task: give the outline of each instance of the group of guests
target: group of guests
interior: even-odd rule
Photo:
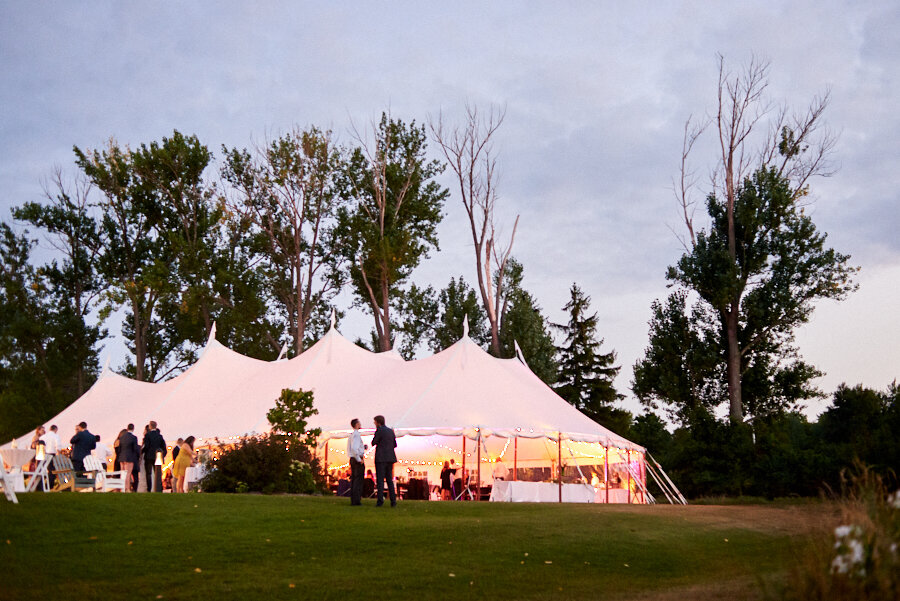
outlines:
[[[376,506],[381,507],[384,503],[384,485],[387,485],[388,493],[391,507],[395,507],[397,503],[397,498],[393,472],[394,465],[397,461],[395,449],[397,445],[394,431],[385,425],[385,418],[381,415],[376,415],[373,419],[375,430],[372,441],[372,445],[375,449],[374,461],[376,470],[375,474]],[[353,430],[348,440],[347,453],[350,465],[350,494],[352,507],[361,505],[365,467],[364,462],[365,453],[368,448],[363,442],[360,432],[361,424],[358,418],[353,418],[350,423]]]
[[[137,492],[141,474],[143,473],[147,491],[162,492],[162,474],[156,469],[157,459],[164,460],[167,454],[166,443],[155,421],[150,421],[144,428],[143,437],[140,443],[134,432],[135,426],[131,423],[121,430],[113,444],[112,450],[102,441],[100,436],[92,434],[88,429],[86,422],[80,422],[75,428],[75,434],[70,440],[71,449],[69,455],[76,472],[84,472],[84,459],[91,454],[104,462],[114,456],[114,471],[125,471],[129,476],[124,492]],[[185,479],[187,468],[195,464],[196,458],[194,449],[195,437],[191,435],[185,439],[179,438],[171,453],[172,463],[171,474],[174,479],[173,492],[185,492]],[[56,425],[51,425],[49,431],[42,426],[37,428],[31,442],[32,450],[43,445],[45,456],[52,456],[63,452]]]

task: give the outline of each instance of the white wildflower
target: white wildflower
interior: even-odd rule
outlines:
[[[895,508],[900,509],[900,489],[888,497],[888,504]]]

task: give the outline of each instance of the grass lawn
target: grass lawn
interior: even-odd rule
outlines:
[[[378,599],[716,599],[760,599],[763,583],[777,583],[810,535],[833,521],[836,509],[829,504],[740,506],[630,506],[466,503],[402,501],[395,510],[366,501],[362,507],[351,507],[346,499],[299,496],[22,493],[18,507],[0,499],[0,599],[217,599]]]

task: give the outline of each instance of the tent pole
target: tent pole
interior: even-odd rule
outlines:
[[[477,450],[477,459],[476,482],[476,500],[480,500],[481,469],[481,431],[478,427]]]
[[[558,458],[557,467],[559,503],[562,503],[562,481],[563,469],[562,465],[561,444],[561,434],[562,433],[558,432]]]
[[[631,465],[630,456],[631,452],[629,448],[626,453],[626,459],[628,468],[627,473],[628,471],[628,504],[631,504],[632,500],[632,488],[631,483],[632,485]]]
[[[327,482],[329,474],[328,471],[328,441],[326,441],[324,448],[324,471],[325,477]]]
[[[514,438],[514,464],[513,477],[513,481],[517,481],[517,446],[518,438],[517,434]]]
[[[646,494],[644,491],[647,491],[646,480],[646,457],[642,454],[640,455],[641,459],[640,464],[641,467],[639,475],[642,481],[643,486],[642,493],[642,498],[644,503],[647,503]]]
[[[610,447],[606,446],[604,456],[605,479],[606,491],[606,504],[609,504],[609,465],[608,458],[609,448]]]
[[[461,484],[462,482],[461,488],[464,488],[468,486],[468,479],[466,475],[466,437],[463,431],[462,442],[462,461]],[[460,500],[462,498],[463,489],[460,492]]]

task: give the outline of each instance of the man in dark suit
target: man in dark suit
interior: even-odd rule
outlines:
[[[144,454],[144,465],[147,482],[147,487],[148,491],[157,492],[162,492],[161,473],[154,469],[156,463],[157,453],[161,452],[164,460],[166,453],[166,448],[165,441],[160,432],[155,421],[149,421],[149,431],[146,433],[142,442],[142,450]]]
[[[382,506],[384,501],[383,483],[386,478],[391,506],[396,507],[396,495],[393,474],[393,467],[397,460],[394,449],[397,445],[394,430],[385,426],[385,417],[378,415],[373,418],[376,430],[371,443],[375,448],[376,483],[377,499],[376,506]]]
[[[136,482],[133,478],[133,472],[134,464],[140,460],[140,449],[137,437],[133,434],[134,424],[130,423],[127,427],[126,431],[119,436],[118,440],[120,463],[121,469],[127,471],[128,475],[125,492],[132,492],[136,490]]]
[[[84,467],[83,460],[86,456],[90,455],[92,450],[96,447],[96,437],[87,430],[87,426],[85,422],[81,422],[75,427],[76,433],[71,439],[70,442],[72,446],[71,460],[75,471],[84,472]]]

